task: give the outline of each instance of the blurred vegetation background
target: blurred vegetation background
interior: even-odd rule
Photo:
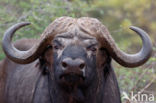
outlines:
[[[111,34],[120,48],[121,49],[128,53],[135,53],[139,51],[141,47],[141,41],[138,35],[137,35],[128,28],[132,25],[140,27],[146,31],[152,39],[153,45],[153,54],[150,60],[144,65],[140,67],[136,68],[125,68],[119,65],[113,61],[114,68],[117,75],[122,96],[128,95],[129,97],[132,91],[136,92],[135,93],[139,92],[143,93],[154,94],[156,100],[156,4],[155,0],[39,0],[0,0],[0,43],[4,33],[6,29],[17,22],[28,21],[32,23],[32,25],[27,27],[23,28],[16,33],[14,40],[26,37],[27,38],[38,38],[49,24],[58,17],[65,16],[69,16],[79,18],[77,17],[82,17],[87,16],[97,18],[106,26],[107,26]],[[0,60],[5,57],[1,47],[0,50]],[[124,99],[123,102],[128,103],[130,102]]]

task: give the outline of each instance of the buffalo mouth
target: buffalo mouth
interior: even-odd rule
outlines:
[[[71,85],[69,86],[75,85],[79,85],[83,83],[85,79],[86,78],[82,75],[73,73],[64,73],[66,74],[62,74],[60,77],[61,82],[65,85]]]

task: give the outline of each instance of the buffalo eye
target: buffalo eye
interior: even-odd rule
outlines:
[[[89,51],[92,51],[94,54],[97,50],[97,45],[91,45],[87,47],[88,52]]]
[[[56,50],[60,49],[59,48],[59,46],[55,45],[52,47]]]
[[[55,50],[59,50],[63,48],[63,45],[58,41],[54,41],[53,46],[54,51]]]
[[[93,47],[89,49],[92,51],[95,52],[97,51],[97,48],[95,47]]]
[[[54,44],[53,47],[54,50],[58,50],[62,49],[62,46]]]

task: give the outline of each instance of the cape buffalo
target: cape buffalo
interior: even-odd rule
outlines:
[[[22,27],[30,24],[31,23],[24,22],[16,24],[11,27],[5,32],[2,44],[3,49],[7,57],[1,62],[0,67],[0,103],[121,103],[119,90],[118,85],[114,71],[111,65],[111,59],[114,59],[118,63],[126,67],[136,67],[141,65],[145,63],[149,58],[151,54],[152,50],[152,44],[148,34],[141,29],[137,27],[131,26],[130,28],[138,34],[141,38],[143,42],[142,49],[138,53],[134,54],[128,54],[120,50],[117,46],[106,27],[99,21],[94,18],[84,17],[80,18],[64,17],[60,17],[50,24],[41,35],[40,39],[36,40],[32,39],[23,39],[12,44],[11,40],[15,32]]]

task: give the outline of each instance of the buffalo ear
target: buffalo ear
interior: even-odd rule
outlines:
[[[48,46],[44,51],[40,57],[39,58],[40,69],[42,70],[43,74],[47,74],[49,72],[48,68],[50,67],[53,62],[53,54],[52,47],[50,46]]]
[[[97,57],[97,63],[98,61],[97,65],[98,67],[104,69],[102,68],[106,68],[104,67],[111,62],[111,59],[109,54],[105,48],[101,48],[98,50]]]
[[[107,79],[107,77],[108,77],[111,70],[109,69],[112,69],[111,61],[111,57],[109,56],[106,62],[106,63],[103,68],[104,74],[105,79]]]
[[[52,51],[52,47],[50,46],[49,45],[39,57],[40,67],[41,65],[41,67],[46,64],[46,65],[52,63],[52,53],[53,55]]]
[[[104,70],[104,75],[106,80],[109,75],[110,71],[112,71],[112,65],[111,64],[112,59],[111,57],[106,49],[106,55],[107,55],[106,63],[105,62],[104,69],[103,69]],[[110,70],[111,69],[111,70]]]
[[[43,63],[48,65],[51,65],[53,62],[53,55],[52,46],[49,46],[49,44],[42,54],[40,58],[41,63],[42,62],[41,64],[43,64]]]

